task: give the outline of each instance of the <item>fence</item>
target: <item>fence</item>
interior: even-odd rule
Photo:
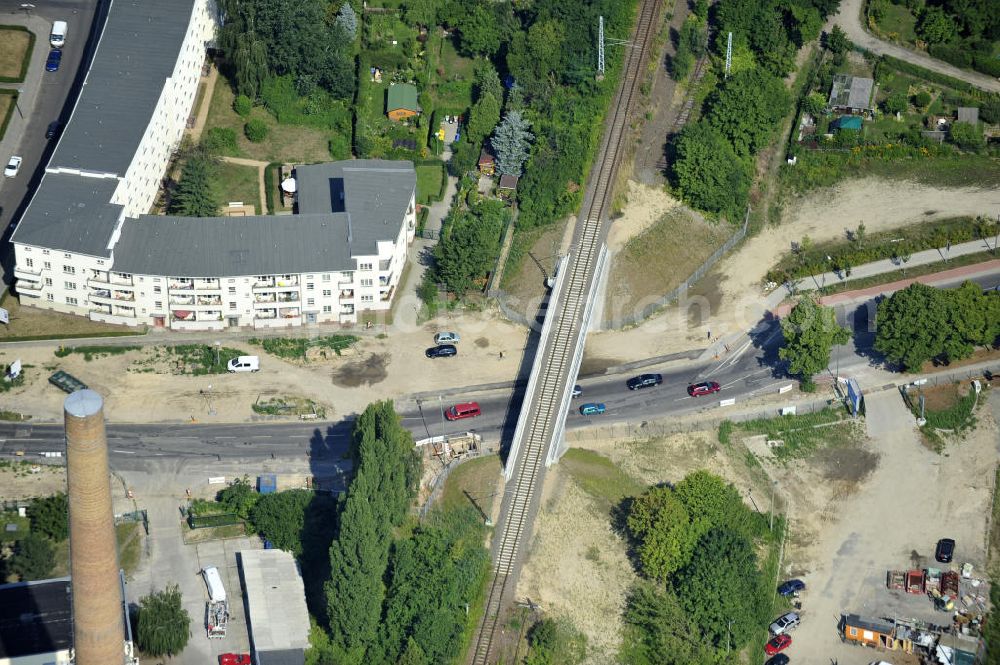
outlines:
[[[463,456],[455,459],[448,463],[444,468],[434,479],[431,484],[431,491],[423,505],[418,510],[419,516],[421,520],[425,518],[430,509],[440,500],[446,480],[454,469],[464,462],[472,459],[476,459],[485,454],[492,454],[490,451],[484,450],[481,444],[479,449],[470,451]]]
[[[721,246],[714,251],[691,275],[672,291],[657,301],[645,307],[633,314],[617,319],[607,320],[599,324],[601,329],[607,330],[621,328],[637,324],[648,318],[667,305],[677,299],[707,273],[722,257],[743,240],[747,233],[749,217],[751,209],[748,204],[743,226]],[[610,263],[607,269],[610,270]]]

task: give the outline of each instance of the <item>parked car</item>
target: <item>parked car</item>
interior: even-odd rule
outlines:
[[[789,596],[797,593],[805,589],[806,585],[801,579],[792,579],[784,582],[778,587],[778,593],[783,596]]]
[[[460,341],[459,333],[447,331],[435,334],[434,339],[435,344],[441,345],[439,344],[454,343]]]
[[[778,654],[766,661],[765,665],[788,665],[790,659],[787,655],[783,654]]]
[[[58,135],[61,130],[61,123],[57,121],[54,121],[49,123],[46,130],[45,137],[46,139],[50,139],[54,138]]]
[[[794,612],[790,612],[783,615],[773,622],[769,627],[770,632],[776,636],[777,636],[790,631],[797,627],[800,622],[800,618],[798,614]]]
[[[572,397],[575,398],[581,396],[583,391],[581,386],[577,384],[573,386],[572,393]]]
[[[58,71],[62,55],[62,51],[59,49],[52,49],[49,54],[46,63],[45,69],[49,72],[53,72]]]
[[[227,368],[230,373],[245,372],[256,372],[260,369],[258,356],[239,356],[232,359],[228,362]]]
[[[21,156],[17,156],[15,155],[10,158],[4,170],[4,177],[15,177],[18,173],[23,160]]]
[[[457,404],[449,408],[445,411],[445,416],[447,420],[451,421],[469,418],[476,417],[481,415],[481,409],[477,402],[463,403]]]
[[[224,653],[219,656],[219,661],[220,665],[251,665],[252,661],[251,660],[250,654],[246,653],[242,654],[228,653]]]
[[[579,409],[580,413],[585,416],[594,415],[599,415],[605,413],[606,407],[604,403],[585,403]]]
[[[945,563],[953,562],[955,546],[955,540],[950,538],[939,539],[937,543],[935,553],[935,558],[938,562]]]
[[[427,358],[449,357],[457,355],[457,349],[454,345],[448,344],[443,344],[429,348],[424,352]]]
[[[783,651],[791,645],[792,639],[790,635],[786,634],[781,634],[776,636],[765,644],[765,653],[769,656],[773,656]]]
[[[659,385],[663,382],[662,374],[654,374],[643,374],[632,378],[627,381],[627,387],[631,390],[636,390]]]
[[[721,387],[719,383],[712,381],[708,381],[689,385],[687,391],[690,396],[701,396],[715,393],[721,390]]]

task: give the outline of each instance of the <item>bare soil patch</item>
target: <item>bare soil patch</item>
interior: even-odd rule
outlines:
[[[32,462],[15,462],[6,466],[0,466],[0,499],[7,500],[13,500],[47,496],[66,491],[66,475],[64,466],[48,465],[39,465]],[[15,438],[2,445],[2,450],[6,453],[14,453],[18,448]]]
[[[546,294],[545,279],[553,275],[558,257],[567,228],[574,220],[569,219],[544,227],[515,232],[502,281],[502,289],[508,294],[508,301],[531,318],[536,311],[527,312],[529,302],[535,305]]]
[[[34,307],[22,307],[17,298],[7,293],[0,302],[0,306],[8,310],[10,315],[10,325],[0,326],[0,342],[22,337],[55,336],[66,337],[113,332],[141,334],[145,332],[144,328],[129,328],[125,326],[95,322],[81,316],[66,314]]]
[[[390,359],[390,354],[372,354],[367,358],[362,360],[349,362],[334,371],[332,377],[335,384],[344,387],[357,387],[363,385],[372,385],[384,381],[388,375],[387,367]]]
[[[0,76],[12,78],[20,77],[23,65],[24,58],[28,56],[30,37],[28,32],[24,30],[14,29],[4,26],[0,26]],[[0,111],[0,120],[5,116]]]
[[[484,337],[478,337],[474,342],[477,348],[489,348],[490,344],[489,339]]]

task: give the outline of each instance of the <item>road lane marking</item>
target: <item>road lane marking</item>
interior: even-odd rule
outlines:
[[[111,451],[115,453],[126,454],[136,454],[136,451],[129,451],[125,450],[115,449]]]

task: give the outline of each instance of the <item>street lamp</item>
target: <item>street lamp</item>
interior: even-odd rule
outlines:
[[[19,100],[20,96],[24,93],[24,89],[20,87],[17,91],[18,95],[14,97],[15,108],[17,109],[19,116],[23,121],[24,118],[23,113],[19,106]]]
[[[777,479],[772,481],[771,506],[769,521],[769,531],[773,531],[774,504],[775,498],[775,490],[778,483]]]
[[[217,341],[213,344],[215,344],[216,354],[216,359],[215,364],[218,365],[220,364],[220,358],[221,342]]]
[[[30,15],[31,11],[35,8],[35,5],[31,3],[21,3],[20,8],[26,12],[26,15]]]

